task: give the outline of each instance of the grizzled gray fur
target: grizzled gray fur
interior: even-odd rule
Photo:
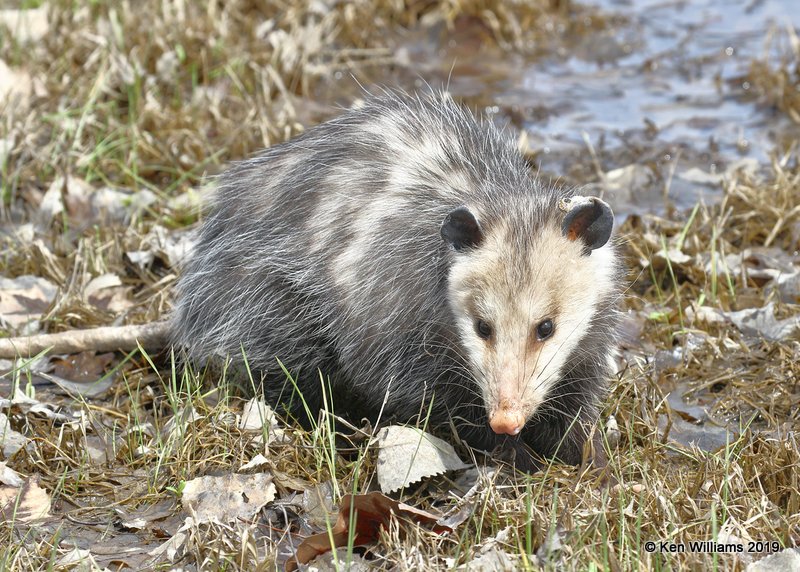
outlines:
[[[277,360],[292,373],[313,413],[323,406],[320,373],[331,383],[334,412],[357,420],[364,416],[375,420],[386,399],[383,418],[412,423],[430,414],[429,427],[455,428],[460,438],[475,448],[490,451],[501,445],[515,451],[518,467],[533,468],[537,457],[556,457],[569,463],[579,463],[587,427],[594,422],[610,373],[620,270],[610,241],[611,211],[601,200],[583,199],[571,208],[572,192],[538,182],[510,136],[482,121],[444,95],[408,96],[384,94],[230,169],[221,179],[211,212],[203,224],[196,249],[178,285],[179,299],[172,323],[173,340],[195,363],[228,356],[240,364],[243,348],[250,368],[272,400],[286,404],[301,419],[305,414]]]

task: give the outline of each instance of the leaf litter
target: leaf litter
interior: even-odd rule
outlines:
[[[603,416],[615,485],[608,489],[598,472],[554,465],[533,476],[464,465],[465,452],[417,431],[395,459],[366,440],[347,439],[321,424],[309,431],[280,419],[260,397],[249,403],[210,393],[200,371],[171,376],[171,357],[135,354],[123,366],[120,353],[111,361],[101,352],[4,363],[0,386],[0,481],[6,502],[25,501],[25,518],[47,517],[33,528],[21,519],[0,529],[8,569],[45,569],[48,565],[149,568],[159,565],[239,569],[277,566],[292,554],[280,552],[320,533],[314,554],[330,550],[330,515],[341,540],[351,533],[348,507],[366,503],[364,520],[353,529],[366,546],[357,560],[387,569],[498,568],[529,563],[575,569],[705,568],[717,563],[732,570],[759,563],[757,558],[702,554],[650,555],[636,545],[642,538],[713,539],[715,521],[730,541],[778,539],[786,547],[800,545],[798,483],[798,309],[800,176],[796,148],[778,149],[770,164],[758,169],[747,159],[716,170],[688,169],[674,179],[709,187],[694,211],[641,215],[640,191],[660,185],[659,171],[644,156],[624,162],[597,148],[597,181],[581,180],[623,202],[620,234],[632,285],[625,302],[632,337]],[[0,45],[0,105],[8,116],[0,130],[2,196],[0,322],[6,335],[67,332],[79,326],[150,323],[169,313],[173,285],[212,186],[204,181],[228,162],[290,137],[335,113],[331,105],[354,99],[339,78],[353,74],[365,83],[382,80],[390,62],[402,71],[402,57],[393,58],[393,34],[479,34],[501,55],[530,52],[529,33],[545,46],[579,28],[589,36],[620,23],[575,3],[462,3],[456,8],[386,3],[302,4],[266,17],[244,2],[224,5],[170,1],[131,6],[60,6],[2,12],[13,41]],[[754,61],[747,77],[760,104],[797,117],[797,70]],[[458,534],[433,534],[434,521],[400,511],[402,501],[437,512]],[[401,498],[348,496],[373,490],[376,484]],[[217,491],[228,500],[224,510],[202,503]],[[417,465],[422,447],[433,453],[434,466]],[[35,26],[10,25],[6,16],[40,22]],[[188,513],[197,506],[208,519],[198,523]],[[115,523],[102,539],[96,523]],[[353,557],[351,549],[339,549],[339,561]],[[189,486],[190,509],[179,503]]]
[[[377,435],[378,453],[377,476],[382,492],[389,493],[399,490],[428,477],[439,475],[447,471],[463,469],[469,466],[458,457],[452,445],[441,439],[412,427],[392,425],[381,430]]]
[[[239,519],[248,520],[258,513],[265,505],[275,499],[276,491],[271,476],[265,473],[248,475],[234,474],[218,476],[205,476],[187,481],[184,485],[181,498],[182,506],[192,517],[195,523],[217,522],[226,523]]]

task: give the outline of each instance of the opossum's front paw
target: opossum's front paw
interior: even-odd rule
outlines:
[[[514,439],[506,439],[504,443],[499,444],[491,453],[491,459],[496,462],[504,463],[514,467],[516,469],[524,472],[533,473],[542,469],[545,465],[545,460],[523,443]]]

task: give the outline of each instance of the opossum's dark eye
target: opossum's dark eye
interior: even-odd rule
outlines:
[[[475,323],[475,328],[478,336],[485,340],[488,339],[492,336],[493,330],[490,324],[483,320],[478,319]]]
[[[548,319],[541,322],[537,325],[536,331],[538,339],[542,341],[548,338],[553,334],[554,330],[554,325],[552,320]]]

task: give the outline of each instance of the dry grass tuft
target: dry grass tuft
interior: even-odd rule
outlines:
[[[766,51],[773,50],[781,54],[780,62],[777,66],[768,62],[766,58],[762,60],[754,60],[751,64],[746,79],[748,83],[748,90],[763,104],[777,109],[787,114],[794,123],[800,124],[800,41],[795,30],[790,27],[787,31],[778,30],[771,36],[766,44]]]
[[[56,332],[92,325],[154,321],[168,313],[185,231],[199,220],[205,180],[228,162],[295,135],[361,94],[350,73],[367,85],[405,77],[393,50],[410,34],[423,32],[442,40],[465,32],[505,54],[539,53],[559,44],[564,29],[587,34],[605,25],[603,17],[568,1],[453,0],[437,3],[408,0],[285,3],[276,1],[184,2],[180,0],[75,4],[61,0],[43,4],[50,29],[41,41],[30,44],[13,33],[0,34],[0,59],[29,79],[28,97],[0,103],[0,242],[4,277],[38,276],[55,285],[56,297],[30,305],[40,319],[30,327]],[[700,203],[692,213],[631,217],[622,228],[632,284],[626,301],[625,369],[614,385],[603,419],[610,463],[604,468],[552,467],[531,476],[496,468],[432,478],[404,493],[403,502],[465,517],[452,534],[438,535],[416,525],[390,526],[376,546],[355,552],[382,570],[452,569],[481,558],[524,569],[742,569],[761,554],[647,553],[645,541],[775,541],[782,547],[800,546],[800,383],[798,334],[772,338],[745,333],[729,319],[733,312],[775,304],[777,320],[798,316],[797,301],[776,287],[782,268],[796,268],[800,229],[800,171],[796,149],[788,149],[758,174],[741,173],[728,180],[720,203]],[[302,538],[325,527],[326,513],[346,493],[371,491],[376,485],[377,455],[366,439],[336,437],[331,416],[323,415],[314,431],[286,425],[282,438],[240,427],[244,403],[214,372],[183,372],[169,357],[137,353],[116,359],[107,392],[85,399],[8,363],[1,384],[0,427],[29,439],[23,448],[0,458],[23,477],[35,476],[52,503],[47,517],[32,523],[15,514],[0,521],[0,570],[44,570],[69,567],[67,559],[88,546],[99,567],[271,570],[282,565]],[[187,526],[180,498],[182,487],[194,477],[234,473],[259,454],[267,459],[259,471],[271,473],[279,497],[250,520]],[[796,50],[780,71],[755,62],[749,80],[761,99],[798,121]]]

